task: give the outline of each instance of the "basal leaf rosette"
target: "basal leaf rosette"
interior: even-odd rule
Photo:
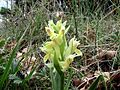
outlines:
[[[73,62],[74,58],[78,56],[82,56],[82,52],[78,49],[77,48],[79,44],[79,41],[76,40],[74,36],[72,39],[68,42],[70,43],[67,43],[65,35],[67,32],[69,28],[69,25],[66,29],[66,22],[63,22],[62,24],[62,20],[58,21],[55,25],[54,23],[51,19],[48,23],[48,27],[45,27],[45,29],[49,37],[49,41],[45,42],[41,48],[40,46],[41,50],[45,53],[44,59],[44,63],[46,63],[46,61],[49,61],[49,63],[47,63],[47,65],[52,67],[56,69],[57,71],[57,66],[59,67],[62,72],[66,71],[71,63]]]

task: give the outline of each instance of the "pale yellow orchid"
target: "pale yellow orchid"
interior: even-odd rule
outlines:
[[[54,35],[54,31],[52,30],[50,29],[52,28],[46,27],[45,28],[45,29],[47,33],[49,36],[53,36]]]
[[[78,49],[77,48],[79,44],[79,41],[76,40],[75,37],[70,40],[68,45],[66,39],[65,35],[67,32],[69,28],[69,25],[66,29],[65,26],[66,28],[66,22],[62,23],[62,20],[58,21],[55,25],[51,19],[48,24],[48,27],[45,28],[47,33],[50,38],[50,41],[46,42],[45,43],[41,49],[46,55],[44,57],[44,62],[46,63],[47,60],[49,60],[51,64],[51,66],[53,66],[57,71],[57,68],[55,68],[57,64],[60,67],[62,72],[63,72],[69,68],[69,66],[73,61],[76,56],[82,56],[82,52]],[[56,61],[57,59],[57,63]]]
[[[80,43],[78,43],[80,42],[76,40],[75,37],[73,38],[69,41],[69,45],[66,49],[65,56],[67,56],[71,54],[75,53],[80,56],[82,56],[82,52],[78,49],[77,48]]]
[[[74,58],[78,56],[82,56],[82,52],[78,49],[77,50],[77,46],[80,44],[78,43],[80,42],[76,41],[75,37],[73,38],[69,41],[69,45],[66,49],[64,53],[65,59],[64,63],[63,61],[62,63],[63,63],[62,67],[62,71],[65,71],[73,61]]]
[[[76,55],[69,55],[69,56],[65,58],[65,60],[60,62],[61,68],[62,66],[62,71],[68,70],[67,69],[71,63],[72,63],[74,58]]]

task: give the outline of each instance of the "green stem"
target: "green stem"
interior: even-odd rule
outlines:
[[[61,78],[61,90],[64,90],[64,73],[62,72],[60,76]]]
[[[56,52],[54,55],[55,55],[54,58],[54,66],[56,70],[60,77],[60,90],[64,90],[64,74],[61,70],[59,63],[56,56]]]
[[[53,70],[54,69],[50,68],[50,74],[52,86],[52,88],[51,86],[52,90],[54,90],[54,81]]]
[[[55,67],[59,76],[60,76],[60,81],[59,85],[60,83],[60,87],[61,89],[59,90],[64,90],[64,73],[60,70],[58,69],[61,68],[57,65],[55,65]]]

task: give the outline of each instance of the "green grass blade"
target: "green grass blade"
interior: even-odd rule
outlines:
[[[71,67],[69,73],[69,74],[66,85],[65,86],[64,90],[69,90],[70,82],[71,84],[71,79],[73,75],[73,70],[72,72]]]
[[[5,40],[3,39],[4,40],[0,40],[0,48],[2,48],[5,44]]]
[[[98,85],[98,84],[102,77],[102,75],[100,75],[91,85],[88,90],[95,90]]]
[[[10,55],[10,57],[8,59],[8,63],[6,64],[6,68],[1,78],[0,83],[0,90],[1,90],[3,85],[5,81],[9,75],[11,65],[13,60],[15,56],[20,43],[22,39],[26,33],[30,25],[28,25],[28,26],[19,40],[15,47]]]
[[[8,62],[6,66],[6,68],[1,78],[0,85],[1,86],[0,89],[2,89],[2,87],[4,83],[4,82],[8,76],[12,62],[15,56],[18,46],[18,43],[15,48],[14,48],[12,53],[9,58]]]
[[[37,64],[32,70],[28,76],[23,80],[23,85],[24,85],[26,81],[30,80],[30,78],[31,78],[33,74],[36,69],[36,67],[39,65]]]
[[[102,74],[101,80],[104,86],[104,90],[107,90],[107,87],[105,79],[103,75]]]

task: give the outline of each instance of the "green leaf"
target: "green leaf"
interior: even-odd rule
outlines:
[[[14,80],[14,83],[17,84],[21,84],[22,82],[22,80],[18,79],[19,80]]]
[[[27,31],[30,25],[30,23],[27,28],[26,28],[24,32],[20,38],[18,42],[10,55],[8,59],[8,61],[6,65],[6,67],[2,76],[0,79],[0,90],[1,90],[5,81],[9,76],[11,66],[14,59],[17,51],[20,43]]]
[[[71,79],[73,75],[73,72],[70,67],[69,74],[67,80],[67,82],[65,86],[64,90],[69,90],[70,82],[71,84]]]
[[[98,84],[102,77],[102,75],[98,76],[98,77],[91,85],[88,90],[95,90],[97,88]]]
[[[104,90],[107,90],[106,82],[103,75],[102,74],[101,80],[104,86]]]
[[[57,72],[58,75],[59,73],[60,78],[59,76],[60,80],[60,84],[59,82],[60,88],[60,90],[64,90],[64,74],[61,70],[58,60],[56,54],[56,52],[54,52],[54,66]],[[56,84],[57,84],[57,83],[56,82]]]
[[[3,39],[4,40],[0,40],[0,48],[2,48],[5,44],[5,40]]]
[[[19,79],[15,74],[10,74],[9,77],[10,80]]]
[[[60,81],[61,78],[58,72],[55,72],[55,73],[53,78],[54,82],[53,81],[54,87],[53,86],[54,90],[61,90],[61,79]]]
[[[8,76],[12,62],[16,54],[17,49],[18,47],[18,43],[15,48],[14,47],[13,51],[8,60],[8,63],[6,64],[6,68],[1,78],[0,83],[0,87],[1,85],[0,89],[1,89],[4,83],[4,82]]]

